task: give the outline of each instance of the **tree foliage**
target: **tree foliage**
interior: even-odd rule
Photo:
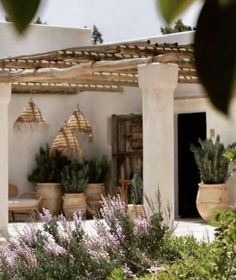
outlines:
[[[103,39],[102,36],[103,36],[101,32],[100,32],[96,26],[96,25],[93,26],[92,37],[92,44],[94,45],[101,44],[103,43]]]
[[[178,19],[176,22],[175,20],[174,27],[172,27],[169,25],[168,25],[165,27],[161,27],[161,29],[160,29],[162,34],[167,34],[181,32],[194,30],[196,28],[193,28],[190,26],[185,25],[182,20],[183,19]]]

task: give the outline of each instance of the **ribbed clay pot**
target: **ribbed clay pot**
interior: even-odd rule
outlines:
[[[74,213],[85,215],[87,206],[86,199],[86,197],[84,193],[65,193],[63,197],[63,209],[64,213],[67,218],[72,218]]]
[[[130,218],[133,219],[133,220],[138,218],[139,217],[144,217],[145,215],[145,213],[144,206],[140,204],[134,205],[136,204],[128,204],[127,207],[127,213]]]
[[[62,191],[63,187],[62,184],[58,183],[40,183],[36,184],[36,191],[42,195],[42,199],[40,203],[40,211],[43,208],[49,209],[51,214],[54,215],[55,215],[61,212],[62,206]]]
[[[228,209],[229,207],[229,198],[228,189],[226,184],[206,184],[200,183],[197,195],[196,204],[199,213],[202,218],[207,222],[208,222],[213,218],[217,211],[218,210]]]
[[[87,185],[85,189],[85,194],[87,199],[88,211],[90,214],[95,215],[99,213],[101,207],[101,203],[100,203],[102,195],[104,196],[105,194],[105,188],[104,183],[91,183]]]

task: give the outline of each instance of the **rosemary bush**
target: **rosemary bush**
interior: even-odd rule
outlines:
[[[46,148],[40,147],[38,154],[37,153],[35,157],[36,163],[36,167],[35,167],[30,175],[28,175],[28,181],[34,184],[41,183],[61,183],[61,171],[64,167],[65,166],[70,163],[70,160],[59,152],[57,151],[54,157],[53,158],[50,154],[50,149],[48,144]]]
[[[110,172],[110,165],[108,161],[106,156],[101,157],[103,158],[94,158],[87,161],[85,162],[88,164],[89,174],[89,183],[104,183],[108,177]]]

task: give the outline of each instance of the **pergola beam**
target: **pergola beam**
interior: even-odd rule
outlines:
[[[0,73],[0,83],[25,82],[49,81],[70,79],[74,79],[81,78],[85,76],[93,75],[94,72],[117,72],[130,69],[136,68],[142,64],[148,64],[153,62],[170,63],[178,63],[180,59],[179,55],[175,53],[168,53],[168,54],[156,56],[148,58],[144,58],[128,59],[113,61],[103,61],[83,63],[70,67],[62,69],[56,68],[48,68],[30,69],[12,72]]]

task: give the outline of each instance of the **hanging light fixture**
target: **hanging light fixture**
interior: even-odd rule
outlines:
[[[89,122],[79,108],[79,105],[76,110],[74,110],[72,114],[67,121],[67,125],[70,129],[72,133],[76,134],[77,133],[81,133],[88,134],[89,136],[89,140],[92,140],[93,138],[93,133],[92,128]]]
[[[70,129],[67,125],[66,122],[62,128],[60,129],[51,146],[50,153],[53,157],[55,155],[56,151],[58,151],[71,157],[77,156],[79,154],[80,148],[78,140],[76,138],[72,133]]]
[[[30,100],[26,106],[16,120],[14,124],[14,128],[16,128],[20,129],[24,127],[34,128],[35,127],[41,127],[45,128],[45,129],[49,127],[49,124],[47,123],[40,110],[32,100],[31,98]]]

